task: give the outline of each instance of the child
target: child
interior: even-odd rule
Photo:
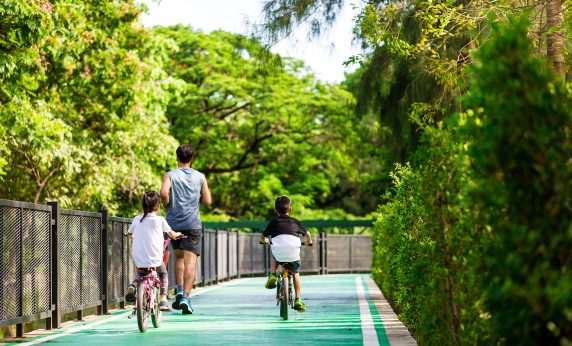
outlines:
[[[306,312],[306,307],[300,298],[300,289],[301,283],[300,276],[298,272],[300,267],[300,252],[301,242],[299,236],[304,235],[308,246],[312,245],[312,239],[310,233],[302,226],[298,220],[289,216],[292,210],[290,197],[284,195],[277,198],[275,202],[275,211],[278,217],[271,220],[262,234],[261,239],[264,243],[268,243],[268,237],[270,236],[272,240],[271,250],[273,255],[272,264],[272,271],[267,280],[265,287],[269,289],[275,288],[277,279],[276,272],[279,265],[287,269],[293,273],[295,293],[295,298],[294,309],[300,312]]]
[[[133,245],[133,259],[138,269],[136,277],[133,283],[128,286],[126,298],[127,301],[134,301],[136,289],[135,283],[141,282],[144,278],[143,268],[155,268],[161,282],[160,292],[161,296],[159,305],[161,310],[169,310],[166,295],[168,288],[168,276],[166,268],[163,262],[163,255],[164,233],[174,239],[183,235],[178,232],[173,232],[163,217],[156,215],[160,205],[160,197],[158,193],[154,191],[146,191],[142,200],[142,205],[144,213],[136,216],[133,220],[128,232],[130,237],[134,238]]]

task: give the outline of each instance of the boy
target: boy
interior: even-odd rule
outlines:
[[[306,312],[306,307],[300,298],[300,291],[301,283],[300,276],[298,272],[300,267],[300,249],[301,245],[300,236],[305,236],[307,246],[312,246],[312,239],[310,233],[302,226],[298,220],[289,216],[292,210],[290,197],[282,195],[275,200],[275,211],[278,217],[271,220],[261,236],[261,241],[267,244],[269,243],[268,237],[270,236],[272,240],[271,250],[273,255],[272,264],[272,271],[267,280],[265,287],[269,289],[275,288],[277,279],[276,272],[279,265],[287,269],[293,273],[295,293],[295,298],[294,309],[300,312]]]

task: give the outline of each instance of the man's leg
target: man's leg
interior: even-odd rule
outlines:
[[[276,274],[277,270],[279,266],[278,262],[273,258],[272,257],[271,267],[272,265],[271,270],[271,272],[274,274]]]
[[[184,295],[183,287],[184,279],[184,271],[185,267],[184,258],[184,251],[180,249],[175,249],[175,254],[176,258],[175,265],[175,269],[177,289],[176,295],[172,305],[173,309],[179,310],[179,304]]]
[[[184,253],[184,296],[180,303],[180,307],[184,315],[185,314],[192,314],[193,310],[191,305],[189,301],[189,296],[194,284],[194,282],[196,275],[196,265],[197,255],[193,252],[185,250]]]
[[[185,296],[188,297],[193,287],[196,276],[196,270],[197,254],[190,251],[184,251],[184,288]]]
[[[176,277],[176,283],[179,289],[183,289],[185,268],[184,253],[185,251],[180,249],[176,249],[178,250],[175,250],[176,259],[175,263]]]

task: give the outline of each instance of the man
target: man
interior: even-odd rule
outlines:
[[[172,305],[173,309],[182,310],[182,314],[192,314],[193,310],[189,300],[189,295],[192,289],[196,275],[196,262],[201,250],[200,243],[202,232],[202,226],[199,213],[199,203],[208,205],[212,203],[210,191],[204,174],[191,167],[195,157],[194,149],[189,145],[185,144],[178,147],[176,151],[178,168],[170,171],[164,175],[160,193],[163,204],[167,210],[166,220],[172,230],[180,232],[187,237],[172,241],[176,259],[175,269],[176,273],[177,291],[175,300]]]

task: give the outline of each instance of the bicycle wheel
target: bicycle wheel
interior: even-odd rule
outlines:
[[[160,297],[157,288],[154,288],[153,291],[155,298],[154,305],[152,310],[153,312],[151,316],[151,320],[153,325],[155,328],[159,328],[161,324],[162,320],[162,312],[159,307]]]
[[[136,301],[137,307],[136,306],[138,327],[141,332],[146,332],[148,328],[148,309],[147,305],[148,301],[147,296],[147,291],[145,285],[138,285],[137,290],[137,299]]]
[[[281,295],[280,306],[281,316],[284,320],[288,320],[288,298],[289,300],[288,293],[288,289],[289,283],[287,278],[283,278],[283,283],[281,286]]]

